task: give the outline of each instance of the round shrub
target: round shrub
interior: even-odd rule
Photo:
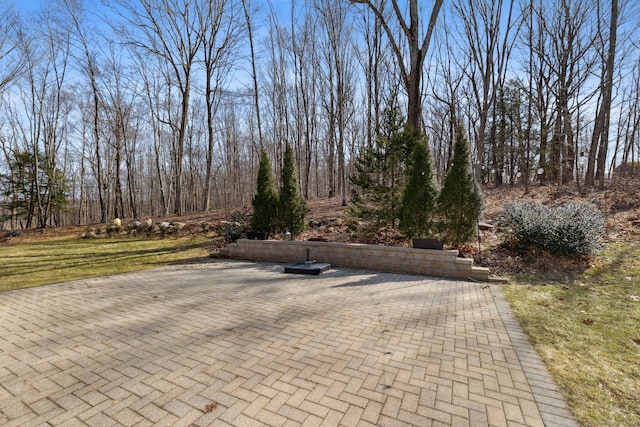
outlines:
[[[571,256],[590,255],[596,251],[601,237],[604,233],[605,221],[603,213],[590,203],[577,203],[573,202],[552,207],[528,202],[520,202],[504,205],[506,225],[511,229],[506,244],[516,249],[525,249],[532,246],[542,249],[554,255]]]

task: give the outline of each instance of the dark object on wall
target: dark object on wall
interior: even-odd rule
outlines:
[[[413,238],[412,240],[413,248],[424,249],[429,249],[442,250],[444,246],[444,241],[442,240],[430,238]]]
[[[247,239],[252,240],[268,240],[269,233],[267,232],[247,232]]]

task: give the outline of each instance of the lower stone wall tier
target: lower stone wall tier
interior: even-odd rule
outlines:
[[[436,250],[332,242],[296,241],[259,240],[241,239],[227,247],[226,254],[232,258],[271,262],[294,263],[305,261],[309,249],[309,259],[319,262],[328,263],[335,267],[360,268],[378,271],[401,273],[479,281],[489,281],[489,269],[473,266],[473,259],[459,258],[457,250]]]

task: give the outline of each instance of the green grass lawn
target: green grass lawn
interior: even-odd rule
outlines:
[[[563,391],[572,410],[582,425],[640,426],[640,243],[626,243],[612,245],[599,255],[591,268],[584,273],[568,278],[562,282],[544,283],[534,278],[519,278],[512,284],[504,286],[504,291],[517,318]]]
[[[157,267],[173,263],[177,263],[208,256],[206,245],[210,241],[203,237],[193,238],[186,237],[162,239],[124,238],[81,239],[77,238],[55,239],[26,243],[20,243],[0,246],[0,292],[11,290],[85,278],[116,274]]]

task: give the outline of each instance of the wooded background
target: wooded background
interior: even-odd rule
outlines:
[[[640,166],[640,35],[638,2],[631,0],[350,0],[269,1],[247,0],[51,0],[36,10],[15,9],[7,0],[0,0],[0,212],[2,229],[105,222],[113,218],[138,218],[250,206],[261,152],[266,149],[278,177],[286,143],[294,148],[302,194],[307,198],[336,197],[348,202],[354,163],[362,148],[375,145],[385,110],[397,102],[408,121],[422,129],[429,139],[437,175],[442,178],[450,166],[457,124],[468,130],[476,176],[483,184],[500,185],[577,182],[583,186],[601,186],[620,164],[632,172]]]

